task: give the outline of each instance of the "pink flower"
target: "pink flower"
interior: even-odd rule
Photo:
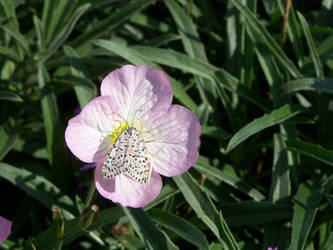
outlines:
[[[0,216],[0,243],[1,243],[9,236],[12,224],[12,222],[8,220],[7,219]]]
[[[95,172],[95,181],[96,187],[100,194],[106,198],[125,206],[140,207],[149,203],[159,194],[162,186],[162,181],[160,174],[168,177],[182,174],[190,168],[198,159],[198,149],[200,142],[201,127],[195,115],[185,107],[171,104],[173,96],[170,82],[163,71],[142,66],[126,65],[106,75],[101,84],[101,96],[94,99],[84,107],[80,114],[70,120],[65,132],[66,143],[74,155],[86,163],[98,163]],[[117,174],[114,178],[105,179],[102,174],[103,163],[108,156],[112,146],[120,135],[125,135],[124,131],[130,127],[134,127],[138,131],[144,142],[140,144],[139,153],[145,149],[151,171],[147,182],[141,183],[130,176],[129,172]]]
[[[266,250],[278,250],[278,247],[272,248],[273,247],[268,247],[268,249]]]

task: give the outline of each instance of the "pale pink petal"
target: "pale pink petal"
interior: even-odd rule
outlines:
[[[131,123],[135,117],[139,117],[143,120],[149,118],[147,113],[155,114],[167,111],[171,104],[172,100],[172,88],[167,76],[164,72],[158,69],[151,69],[144,65],[140,66],[126,65],[109,73],[103,80],[101,86],[101,96],[108,95],[111,97],[112,103],[119,115]]]
[[[171,105],[171,106],[167,113],[151,122],[147,129],[156,136],[155,141],[148,143],[146,143],[148,152],[152,159],[153,163],[153,169],[165,176],[173,176],[182,174],[198,161],[198,148],[200,144],[200,139],[201,129],[200,124],[193,112],[182,106],[178,105]]]
[[[12,222],[8,220],[7,219],[0,216],[0,243],[1,243],[9,236],[12,224]]]
[[[150,178],[148,182],[144,184],[137,182],[122,174],[117,176],[113,179],[104,179],[101,175],[101,163],[96,167],[95,174],[95,184],[98,191],[102,196],[113,201],[119,203],[123,206],[136,207],[141,207],[149,203],[157,197],[162,187],[162,180],[159,174],[153,170]]]
[[[69,120],[65,133],[65,139],[68,146],[72,153],[82,161],[87,162],[98,162],[105,157],[110,147],[111,140],[108,135],[112,132],[113,126],[118,125],[113,120],[114,115],[111,103],[110,97],[106,96],[102,96],[94,99],[86,105],[79,115]]]

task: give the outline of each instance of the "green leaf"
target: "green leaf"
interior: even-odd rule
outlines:
[[[202,135],[208,136],[209,137],[216,138],[220,140],[225,140],[230,138],[232,136],[229,133],[222,128],[221,127],[209,126],[202,126]]]
[[[246,20],[245,24],[251,26],[256,33],[256,36],[259,37],[262,42],[269,48],[271,52],[277,59],[285,69],[287,71],[294,77],[299,77],[302,75],[297,68],[291,60],[285,54],[277,43],[262,24],[256,17],[247,7],[242,4],[240,0],[231,0],[231,1],[245,19]]]
[[[302,78],[296,80],[290,81],[282,85],[279,90],[281,95],[293,94],[294,93],[300,91],[316,91],[320,92],[333,94],[333,78],[326,78],[322,79],[316,78]]]
[[[101,227],[109,224],[118,220],[125,215],[121,207],[115,207],[113,208],[106,209],[98,212],[98,216],[97,217],[88,228],[89,231],[97,229]],[[34,237],[32,241],[37,249],[45,250],[50,249],[54,249],[55,245],[57,241],[56,235],[53,228],[51,228]],[[86,235],[87,233],[86,231],[78,230],[77,227],[80,221],[79,217],[69,220],[65,220],[65,226],[64,224],[65,231],[65,235],[72,235],[70,239],[64,242],[64,245],[77,238],[82,235]]]
[[[0,162],[14,146],[18,138],[18,132],[16,128],[10,125],[9,121],[2,126],[0,126],[0,139],[1,137],[0,144]]]
[[[45,38],[44,27],[43,27],[41,22],[38,17],[34,15],[33,18],[33,20],[37,36],[38,44],[40,53],[44,53],[45,47],[46,49]]]
[[[208,176],[208,178],[215,178],[225,183],[246,194],[252,198],[257,201],[264,200],[265,196],[256,189],[247,184],[242,180],[235,176],[230,175],[230,174],[213,167],[209,165],[209,159],[202,156],[199,156],[199,158],[197,162],[194,166],[199,172]]]
[[[195,25],[192,21],[188,14],[173,0],[163,1],[169,10],[175,22],[183,44],[185,50],[187,54],[191,57],[201,59],[207,62],[207,58],[204,47],[202,43],[198,34],[197,29]],[[215,84],[210,80],[204,78],[196,77],[195,79],[201,96],[204,101],[212,105],[216,104],[214,102],[217,96],[214,88]]]
[[[49,155],[50,155],[49,162],[52,167],[51,168],[52,177],[56,185],[65,188],[68,184],[68,173],[65,150],[64,145],[64,134],[59,118],[59,114],[57,105],[56,96],[52,93],[50,83],[50,78],[42,62],[38,62],[38,82],[41,94],[41,103],[46,135],[47,147]]]
[[[123,207],[123,208],[131,223],[134,229],[141,239],[145,244],[148,249],[178,249],[165,233],[157,228],[146,213],[145,211],[140,208]]]
[[[298,114],[305,109],[297,105],[291,105],[287,104],[282,107],[278,109],[275,109],[272,113],[268,114],[256,119],[248,124],[242,128],[235,134],[233,136],[229,142],[227,147],[227,151],[231,151],[233,149],[242,142],[252,135],[257,133],[267,128],[281,123],[285,121]]]
[[[97,95],[97,90],[95,85],[88,79],[86,71],[85,71],[82,63],[80,58],[78,54],[74,49],[69,46],[64,46],[64,51],[67,57],[70,67],[71,74],[76,78],[77,78],[77,83],[83,83],[89,88],[85,88],[80,86],[74,85],[74,89],[79,102],[81,109]]]
[[[28,195],[35,199],[43,205],[51,210],[53,205],[57,205],[61,208],[64,213],[65,217],[68,219],[74,218],[73,214],[74,210],[74,203],[68,196],[61,192],[61,190],[47,179],[43,177],[24,169],[20,169],[11,165],[4,163],[0,162],[0,174],[1,178],[5,179],[24,191]]]
[[[49,51],[47,58],[48,58],[54,53],[55,53],[58,48],[66,41],[69,36],[80,18],[87,10],[90,6],[90,4],[84,4],[75,10],[75,11],[71,16],[64,26],[51,42],[48,49]]]
[[[21,61],[21,59],[17,53],[13,50],[0,45],[0,55],[5,58],[11,60],[15,62],[17,62]]]
[[[269,196],[269,200],[275,203],[288,203],[291,191],[291,182],[289,174],[288,157],[287,153],[286,146],[284,139],[280,134],[274,134],[273,140],[274,146],[273,168],[272,171],[272,179]],[[282,234],[287,231],[283,222],[278,221],[274,223],[269,223],[265,225],[264,230],[264,246],[278,246],[281,248],[288,246],[285,238],[278,237]]]
[[[274,134],[273,140],[274,142],[274,156],[273,160],[272,179],[271,187],[270,192],[270,200],[273,202],[287,202],[290,195],[291,189],[291,181],[289,175],[288,163],[287,148],[286,144],[283,138],[280,134]]]
[[[279,221],[286,219],[290,219],[292,216],[292,207],[288,204],[277,204],[270,202],[262,201],[258,202],[254,201],[244,201],[235,203],[227,204],[229,203],[223,204],[223,213],[226,220],[229,225],[234,226],[257,225]]]
[[[80,89],[84,89],[87,94],[88,92],[91,96],[92,95],[94,94],[96,97],[96,92],[97,92],[95,84],[87,78],[71,75],[66,75],[59,77],[55,77],[52,79],[52,83],[57,84],[67,84],[74,87],[80,87]],[[88,101],[88,98],[84,98],[87,99]]]
[[[315,44],[311,35],[308,24],[304,17],[303,16],[300,12],[297,12],[299,18],[303,28],[304,32],[308,45],[311,55],[314,65],[316,72],[317,77],[320,78],[324,78],[324,73],[322,64],[319,57],[318,52],[315,46]]]
[[[0,27],[6,32],[14,38],[25,50],[28,55],[30,54],[29,42],[26,39],[22,34],[17,31],[13,29],[8,25],[1,25]]]
[[[78,0],[61,0],[55,7],[55,4],[52,4],[53,9],[51,10],[48,8],[52,5],[48,2],[46,2],[44,7],[43,14],[43,20],[47,19],[46,18],[44,14],[48,13],[50,16],[49,21],[47,26],[45,26],[47,31],[46,35],[46,39],[47,43],[48,44],[56,38],[56,34],[63,28],[63,24],[67,22],[68,24],[69,20],[67,20],[67,15],[69,15],[73,16],[72,9],[76,7]]]
[[[332,166],[333,164],[333,150],[331,150],[324,148],[319,145],[311,143],[293,139],[287,139],[286,142],[288,151],[289,150],[294,151],[318,160]]]
[[[304,183],[299,186],[296,195],[294,205],[294,212],[292,220],[292,227],[291,242],[290,249],[300,250],[304,249],[307,238],[310,231],[319,206],[322,199],[322,195],[319,190],[313,185],[309,183]]]
[[[148,212],[149,216],[158,223],[162,225],[177,234],[184,239],[201,249],[208,249],[209,247],[207,239],[205,235],[201,231],[191,224],[182,218],[160,209],[150,209]]]
[[[23,99],[17,94],[13,92],[5,90],[0,90],[0,100],[4,100],[14,102],[23,102]]]
[[[221,210],[220,213],[220,217],[223,230],[223,244],[225,249],[235,250],[239,250],[239,248],[226,222],[223,217]]]
[[[112,52],[124,58],[130,62],[136,65],[146,65],[152,68],[161,68],[143,55],[145,54],[139,53],[136,49],[130,48],[115,42],[101,39],[93,41],[93,45],[94,44]],[[197,106],[191,98],[183,89],[182,84],[169,76],[170,81],[172,85],[174,95],[179,101],[195,113]]]
[[[185,71],[217,82],[220,86],[236,93],[243,97],[250,102],[254,103],[256,105],[266,111],[270,110],[269,106],[265,100],[255,92],[239,83],[238,80],[227,72],[212,65],[202,60],[190,57],[181,53],[168,49],[155,48],[142,46],[135,46],[136,51],[143,55],[151,61],[165,65]]]
[[[293,3],[294,2],[290,1],[290,5],[289,16],[287,24],[287,32],[294,51],[297,59],[298,66],[302,68],[305,59],[305,55],[302,38],[301,25],[297,22],[297,18],[294,10]],[[282,0],[278,0],[278,4],[282,15],[284,16],[285,14],[285,6],[286,2]]]
[[[74,40],[74,42],[70,45],[73,47],[77,47],[93,39],[98,37],[104,33],[104,32],[113,30],[125,22],[134,14],[138,12],[146,7],[151,4],[155,0],[136,0],[138,1],[133,1],[127,4],[123,7],[116,11],[104,20],[98,23],[89,31],[83,34]]]
[[[188,202],[196,213],[200,220],[202,220],[215,235],[222,243],[223,239],[223,233],[224,233],[221,222],[220,217],[216,208],[208,196],[202,189],[187,171],[184,175],[178,176],[173,177],[173,179],[182,193],[187,202]]]

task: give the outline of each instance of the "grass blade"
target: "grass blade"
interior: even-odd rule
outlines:
[[[286,55],[282,50],[277,43],[265,28],[250,10],[245,6],[238,0],[231,0],[231,1],[240,12],[241,14],[245,19],[247,21],[246,24],[247,25],[251,26],[256,33],[256,34],[262,41],[270,50],[271,52],[277,59],[285,69],[287,71],[294,77],[299,77],[302,75],[294,64]]]
[[[41,22],[38,17],[34,15],[33,18],[33,20],[35,28],[37,35],[38,45],[40,53],[44,54],[45,52],[46,45],[45,40],[45,35],[44,28]]]
[[[320,78],[324,78],[324,73],[322,63],[321,63],[319,55],[312,37],[310,31],[309,27],[307,22],[303,16],[300,12],[297,12],[299,18],[303,28],[304,32],[308,45],[311,55],[314,65],[316,72],[317,77]]]
[[[291,81],[290,81],[282,85],[279,90],[281,95],[293,94],[299,91],[316,91],[326,93],[333,94],[333,78],[326,78],[322,79],[314,78],[303,78]]]
[[[161,231],[157,228],[143,209],[137,208],[123,207],[124,210],[136,232],[140,238],[145,244],[148,249],[178,249],[165,233]]]
[[[135,46],[136,51],[144,55],[151,61],[164,65],[179,69],[189,73],[216,81],[220,86],[236,93],[243,97],[248,101],[253,103],[262,109],[266,111],[270,110],[269,106],[265,100],[253,91],[245,86],[239,84],[238,80],[227,72],[216,67],[202,60],[190,57],[181,53],[168,49],[154,48],[142,46]]]
[[[173,177],[173,179],[182,193],[187,202],[190,204],[197,215],[208,227],[222,243],[223,241],[223,230],[218,212],[216,208],[205,192],[202,189],[188,172],[180,176]]]
[[[287,139],[286,142],[288,150],[291,150],[310,157],[316,159],[329,165],[333,166],[333,150],[330,150],[322,147],[316,144],[311,143],[293,139]]]
[[[23,190],[26,194],[30,196],[39,202],[43,205],[51,210],[53,205],[55,204],[62,208],[67,219],[74,218],[72,214],[75,210],[74,202],[66,195],[55,185],[45,178],[29,171],[24,169],[20,169],[11,165],[4,163],[0,162],[0,176],[10,182],[14,185]]]
[[[0,27],[6,32],[14,38],[25,50],[28,55],[30,54],[29,42],[26,39],[22,34],[17,31],[13,29],[8,25],[1,25]]]
[[[45,12],[43,11],[43,15],[46,12],[51,15],[51,17],[48,24],[47,28],[46,39],[47,44],[54,40],[58,31],[62,29],[63,28],[63,24],[67,21],[66,18],[68,14],[72,14],[72,10],[74,9],[77,4],[78,0],[61,0],[56,7],[53,3],[54,10],[49,10],[50,3],[46,2],[45,5]],[[45,20],[45,16],[43,16],[44,20]]]
[[[268,114],[256,119],[248,124],[242,128],[235,134],[233,136],[230,140],[227,147],[227,151],[231,151],[233,149],[242,142],[252,135],[261,131],[267,128],[281,123],[291,118],[298,114],[305,109],[297,105],[291,105],[287,104],[282,107],[273,111],[272,113]]]
[[[182,218],[160,209],[150,209],[148,212],[149,216],[158,223],[164,226],[170,230],[174,232],[187,241],[201,249],[208,249],[209,245],[206,236],[201,231],[191,224]]]
[[[227,173],[216,168],[210,166],[208,160],[209,159],[202,156],[199,156],[198,162],[196,163],[194,167],[200,172],[208,176],[208,178],[212,177],[222,181],[223,182],[246,194],[252,198],[257,201],[265,200],[265,196],[256,189],[247,184],[240,179]]]
[[[49,157],[49,162],[52,167],[51,169],[52,177],[56,185],[60,187],[66,188],[68,184],[68,172],[67,167],[66,156],[64,146],[65,145],[64,138],[64,134],[59,118],[59,114],[56,100],[56,96],[52,93],[50,83],[50,78],[42,62],[38,62],[38,82],[41,94],[41,103],[46,135],[47,147],[50,158]]]
[[[299,186],[297,191],[295,199],[294,212],[292,220],[292,225],[291,244],[290,249],[300,250],[304,249],[307,238],[310,231],[322,198],[322,194],[320,193],[319,189],[314,187],[309,183],[304,183]]]
[[[272,202],[277,203],[288,203],[291,190],[291,182],[289,174],[288,161],[288,156],[284,139],[280,134],[274,134],[273,140],[274,146],[274,153],[272,175],[272,180],[270,190],[269,198]],[[284,237],[286,237],[290,237],[286,235],[286,227],[282,221],[278,221],[278,222],[266,224],[264,230],[264,247],[274,246],[278,246],[281,248],[287,247],[287,242]],[[285,235],[282,239],[281,235]]]
[[[85,4],[76,9],[76,10],[72,15],[65,25],[55,38],[52,41],[49,46],[49,53],[46,58],[48,58],[65,42],[71,33],[81,16],[87,11],[90,6],[90,4]]]
[[[239,248],[228,226],[226,222],[223,217],[221,210],[220,212],[220,218],[223,230],[223,244],[225,249],[235,250],[239,250]]]
[[[17,62],[21,61],[21,59],[17,53],[13,50],[11,49],[0,45],[0,55],[5,58],[9,60],[11,60],[15,62]]]
[[[23,99],[17,94],[11,91],[4,90],[0,90],[0,100],[4,100],[14,102],[23,102]]]
[[[0,162],[14,146],[18,138],[18,132],[16,128],[12,126],[10,122],[6,122],[3,126],[0,126],[0,139],[1,137],[0,144]]]
[[[115,12],[107,18],[99,23],[95,25],[93,29],[85,33],[77,38],[71,45],[73,48],[80,46],[85,43],[95,38],[96,38],[102,34],[106,31],[108,31],[112,30],[116,28],[125,22],[134,14],[138,12],[146,7],[151,4],[155,0],[136,0],[138,1],[133,1],[127,4],[122,8]]]
[[[83,82],[88,85],[88,89],[80,86],[74,86],[74,89],[81,109],[97,95],[97,90],[95,85],[91,82],[87,76],[87,74],[83,67],[81,60],[78,54],[74,49],[69,46],[64,46],[64,51],[70,65],[70,70],[72,75],[77,78],[80,79],[80,78],[85,81]],[[77,82],[81,82],[83,81],[79,81]]]
[[[291,185],[289,175],[287,153],[286,149],[287,149],[286,143],[280,134],[274,134],[274,154],[272,174],[272,182],[270,192],[270,200],[274,202],[284,202],[288,201],[288,197],[290,196],[291,189]]]

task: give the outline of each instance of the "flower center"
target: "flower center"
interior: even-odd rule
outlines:
[[[129,126],[127,122],[125,123],[123,123],[117,120],[118,122],[118,126],[114,127],[113,131],[109,134],[111,145],[113,145],[123,131],[125,131]]]

